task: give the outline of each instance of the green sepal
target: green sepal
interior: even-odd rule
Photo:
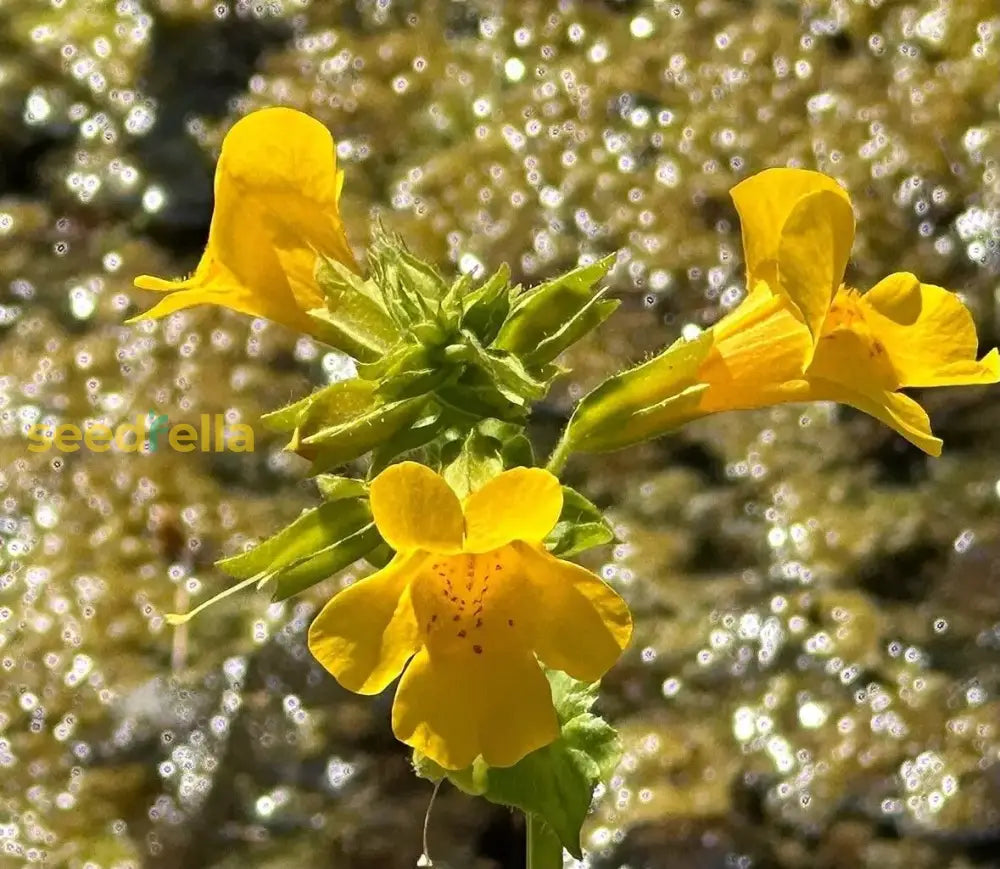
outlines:
[[[570,420],[564,437],[573,451],[596,452],[615,450],[663,435],[698,417],[701,395],[709,386],[698,381],[698,370],[712,349],[713,335],[709,330],[692,340],[679,339],[666,350],[643,364],[610,378],[580,400]]]
[[[573,315],[569,321],[539,344],[538,349],[526,353],[523,358],[528,367],[539,368],[557,357],[567,348],[595,329],[615,311],[622,302],[617,299],[606,299],[602,290],[591,297],[585,305]]]
[[[473,421],[489,418],[494,418],[517,422],[521,421],[527,416],[527,409],[524,405],[510,402],[496,387],[491,379],[479,368],[472,368],[464,371],[457,381],[446,384],[436,390],[436,395],[438,399],[456,412]]]
[[[364,481],[356,479],[328,474],[320,474],[315,479],[318,489],[325,501],[334,501],[349,498],[368,498],[368,486]]]
[[[314,474],[344,464],[365,454],[391,438],[398,432],[410,425],[419,417],[428,400],[425,395],[376,406],[346,422],[326,427],[304,438],[299,442],[297,451],[314,461],[309,473]]]
[[[391,351],[382,357],[370,363],[358,363],[357,368],[359,377],[371,381],[379,380],[411,369],[426,367],[429,356],[426,348],[420,344],[400,342]]]
[[[383,542],[374,524],[370,523],[333,544],[293,564],[281,569],[271,577],[276,582],[272,602],[280,602],[334,575],[364,557]]]
[[[460,372],[443,365],[434,366],[400,373],[383,380],[378,387],[378,394],[385,399],[390,400],[408,398],[432,392],[447,381],[457,379]]]
[[[507,317],[511,306],[511,298],[516,292],[509,287],[510,271],[505,264],[481,286],[467,295],[463,301],[463,312],[461,318],[461,328],[473,333],[484,346],[488,346],[494,341]]]
[[[369,476],[374,477],[401,456],[425,446],[435,440],[448,425],[448,417],[438,405],[432,404],[425,415],[415,421],[408,427],[402,429],[375,449],[372,456]]]
[[[372,267],[380,273],[382,286],[393,286],[417,294],[424,299],[437,301],[443,298],[448,290],[448,286],[441,274],[431,265],[410,252],[400,237],[385,231],[380,227],[375,230],[370,256]]]
[[[465,343],[472,355],[472,362],[488,376],[498,391],[513,404],[525,406],[529,401],[543,397],[547,389],[547,384],[531,375],[517,356],[506,352],[499,352],[485,349],[472,333],[464,332]]]
[[[611,255],[594,263],[579,267],[550,281],[528,290],[515,301],[511,312],[493,345],[518,355],[536,365],[550,361],[572,343],[597,326],[614,310],[615,303],[608,300],[601,300],[592,290],[593,286],[606,275],[616,256]]]
[[[558,522],[545,540],[546,547],[552,554],[562,558],[567,558],[594,547],[612,542],[615,538],[614,533],[599,508],[578,492],[567,486],[562,486],[563,506]]]
[[[468,769],[457,771],[446,770],[418,752],[414,752],[414,768],[419,776],[435,781],[446,778],[466,793],[483,796],[494,803],[514,807],[543,819],[575,859],[582,859],[580,833],[591,804],[595,786],[611,777],[621,755],[621,742],[615,730],[606,722],[589,711],[596,699],[598,684],[586,685],[558,671],[547,671],[560,727],[560,735],[553,743],[529,754],[511,768],[489,768],[480,757]]]
[[[371,521],[371,513],[366,500],[356,498],[327,502],[305,511],[289,525],[245,552],[217,561],[216,566],[231,576],[241,579],[263,574],[272,575],[278,571],[318,552],[352,534]]]
[[[320,329],[321,339],[361,361],[371,361],[386,353],[399,339],[399,331],[381,303],[375,287],[337,261],[321,255],[317,258],[316,279],[326,299],[326,307],[311,310],[307,313]]]

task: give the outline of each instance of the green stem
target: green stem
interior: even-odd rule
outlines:
[[[539,817],[526,812],[526,869],[563,869],[563,850],[560,842],[552,830]]]
[[[564,468],[569,458],[571,449],[567,430],[563,431],[561,438],[550,456],[546,466],[546,470],[558,477],[561,472]]]

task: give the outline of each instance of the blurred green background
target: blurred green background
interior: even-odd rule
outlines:
[[[0,866],[180,869],[244,867],[415,867],[429,785],[414,778],[387,725],[390,699],[348,696],[307,655],[303,632],[333,583],[280,606],[247,592],[175,631],[162,618],[225,587],[212,562],[283,525],[317,497],[300,461],[258,427],[255,453],[29,453],[24,433],[33,422],[122,421],[152,411],[195,423],[203,412],[254,425],[259,414],[351,370],[346,360],[275,325],[205,308],[128,329],[121,322],[154,301],[130,285],[135,273],[180,274],[193,268],[208,230],[214,157],[227,126],[248,110],[281,102],[312,113],[332,129],[347,176],[342,208],[359,252],[378,217],[447,272],[510,264],[517,279],[534,283],[587,257],[621,252],[610,281],[623,309],[567,361],[575,370],[534,416],[538,446],[550,445],[574,400],[603,376],[673,340],[686,324],[709,325],[743,295],[739,229],[728,188],[769,165],[800,165],[833,173],[852,193],[860,226],[847,278],[862,289],[898,269],[961,292],[976,315],[984,348],[1000,340],[1000,10],[994,0],[677,0],[466,0],[0,0]],[[790,407],[710,418],[645,448],[571,462],[567,480],[609,511],[622,542],[588,558],[628,598],[637,616],[636,642],[605,682],[600,708],[623,730],[627,752],[585,830],[586,866],[679,869],[1000,866],[1000,392],[968,388],[923,394],[946,453],[932,461],[873,420],[841,407]],[[523,865],[519,817],[443,788],[430,823],[434,865],[491,869]]]

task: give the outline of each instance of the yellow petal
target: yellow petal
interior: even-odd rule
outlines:
[[[901,273],[888,276],[860,298],[860,303],[871,333],[883,346],[895,372],[898,386],[911,387],[996,383],[1000,378],[1000,359],[995,349],[980,361],[976,359],[978,344],[975,325],[970,312],[956,295],[940,287],[921,283],[912,274]]]
[[[522,560],[524,572],[530,581],[531,594],[525,598],[525,606],[534,610],[535,630],[535,651],[546,666],[566,672],[574,678],[588,682],[596,681],[613,666],[631,638],[632,620],[627,606],[620,596],[598,577],[580,566],[556,558],[539,547],[522,544],[514,544]]]
[[[810,378],[808,395],[803,395],[802,400],[827,400],[850,405],[875,418],[892,428],[906,439],[931,456],[940,456],[942,449],[942,441],[931,433],[929,418],[921,406],[911,398],[899,392],[853,389],[844,383]]]
[[[462,548],[464,522],[461,504],[453,491],[441,476],[425,466],[414,462],[403,462],[391,466],[376,477],[370,488],[371,505],[376,525],[384,540],[394,549],[400,552],[422,550],[439,553],[459,552]]]
[[[783,227],[778,252],[778,285],[799,308],[814,340],[820,335],[823,323],[832,300],[843,279],[854,238],[854,214],[847,196],[838,187],[838,192],[823,190],[808,195],[796,203]]]
[[[772,168],[754,175],[737,184],[730,192],[741,220],[743,244],[749,286],[753,286],[759,279],[774,284],[782,232],[786,223],[797,204],[807,196],[823,191],[831,192],[850,204],[846,193],[835,180],[819,172],[793,168]]]
[[[393,730],[398,739],[421,752],[446,770],[467,768],[480,754],[489,766],[510,767],[527,754],[554,741],[560,733],[549,684],[534,657],[527,654],[482,654],[471,657],[457,654],[432,655],[425,648],[415,656],[401,679],[393,707]]]
[[[699,406],[700,415],[729,410],[758,408],[787,401],[787,383],[801,378],[812,349],[812,340],[799,314],[783,296],[776,294],[762,281],[742,303],[712,328],[713,340],[712,349],[698,370],[698,380],[710,387],[702,394]]]
[[[339,182],[333,139],[323,125],[303,113],[284,108],[271,108],[252,113],[236,123],[225,137],[215,175],[215,205],[206,249],[193,276],[187,280],[168,282],[146,276],[136,279],[136,287],[178,293],[136,319],[159,317],[188,306],[209,303],[273,320],[297,330],[319,335],[318,328],[304,312],[323,305],[324,298],[314,277],[317,253],[339,260],[357,271],[337,209]]]
[[[418,630],[409,592],[409,583],[424,556],[398,556],[384,569],[340,591],[326,605],[310,626],[308,634],[308,646],[315,658],[347,689],[362,694],[378,694],[401,672],[406,662],[419,649]]]
[[[497,476],[467,498],[464,507],[466,536],[464,550],[468,552],[484,552],[501,547],[513,540],[540,541],[554,528],[561,511],[563,498],[561,487],[557,478],[547,471],[536,468],[514,468]]]
[[[777,168],[764,171],[745,180],[732,189],[731,193],[741,220],[748,288],[762,279],[775,290],[785,292],[798,307],[813,337],[818,334],[830,300],[842,280],[854,238],[854,216],[847,193],[833,179],[821,173],[793,168]]]

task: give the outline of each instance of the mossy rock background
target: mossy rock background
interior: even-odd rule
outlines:
[[[208,227],[213,159],[225,129],[246,110],[281,102],[312,112],[334,130],[347,176],[343,205],[352,240],[361,248],[376,217],[446,271],[508,262],[519,281],[538,281],[585,258],[621,251],[611,282],[623,309],[567,361],[575,371],[536,413],[532,434],[547,447],[575,398],[604,375],[673,340],[685,323],[708,324],[739,299],[743,274],[738,225],[727,191],[740,178],[771,165],[797,164],[833,173],[852,193],[860,226],[848,278],[862,289],[898,269],[961,292],[976,315],[984,345],[996,344],[1000,255],[1000,22],[993,0],[909,2],[400,2],[8,1],[0,5],[0,862],[1,866],[409,867],[415,864],[427,791],[387,729],[390,699],[346,695],[310,662],[303,632],[329,586],[278,607],[248,593],[174,633],[161,616],[223,587],[212,562],[287,522],[316,497],[298,461],[260,430],[254,454],[38,454],[27,452],[22,430],[39,415],[66,421],[158,411],[179,423],[212,412],[245,422],[342,372],[344,362],[281,328],[213,310],[192,310],[151,328],[121,325],[152,298],[130,287],[134,273],[176,274],[193,267]],[[585,840],[598,866],[630,866],[925,867],[990,865],[1000,825],[1000,536],[997,532],[1000,404],[992,391],[967,389],[924,394],[946,453],[931,461],[873,421],[841,407],[792,407],[707,419],[662,442],[569,467],[569,481],[609,510],[624,543],[590,558],[630,600],[638,616],[637,642],[605,683],[603,710],[622,728],[628,750],[618,775],[599,799]],[[432,854],[457,866],[520,866],[518,818],[443,791],[431,825]]]

